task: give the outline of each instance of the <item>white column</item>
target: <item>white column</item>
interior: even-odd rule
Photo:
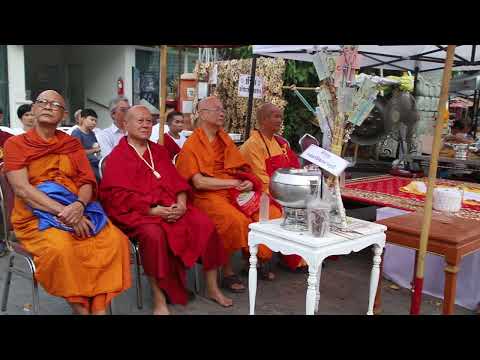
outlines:
[[[7,45],[8,76],[9,105],[10,119],[10,128],[20,128],[23,126],[17,116],[17,110],[20,105],[27,103],[26,98],[25,71],[24,45]]]
[[[125,45],[125,51],[124,73],[122,76],[124,80],[125,95],[130,101],[131,104],[133,101],[132,95],[133,95],[132,71],[132,69],[135,65],[135,45]]]

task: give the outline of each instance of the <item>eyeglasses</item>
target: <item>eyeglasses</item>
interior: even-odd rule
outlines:
[[[35,105],[36,104],[42,108],[46,108],[48,104],[49,106],[50,104],[51,109],[55,111],[65,110],[65,107],[60,104],[59,102],[55,101],[51,101],[44,99],[38,99],[35,101]]]
[[[221,108],[222,109],[202,109],[198,111],[208,111],[219,112],[224,113],[226,112],[225,109]]]

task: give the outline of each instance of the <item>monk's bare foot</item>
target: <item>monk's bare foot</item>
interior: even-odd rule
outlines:
[[[102,311],[92,312],[92,315],[107,315],[107,311],[105,310],[100,310]]]
[[[79,304],[70,304],[71,307],[73,311],[74,316],[75,315],[88,315],[90,314],[88,310],[83,305]]]
[[[170,315],[170,313],[166,304],[164,305],[159,305],[155,306],[154,310],[153,311],[153,315]]]
[[[218,289],[214,289],[216,290],[207,290],[207,297],[212,300],[224,307],[229,307],[233,306],[233,300],[223,295],[223,293]]]

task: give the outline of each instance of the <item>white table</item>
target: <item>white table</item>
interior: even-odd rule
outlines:
[[[317,311],[320,298],[320,282],[322,263],[325,258],[334,255],[343,255],[359,251],[374,244],[374,251],[373,264],[370,281],[368,315],[373,315],[374,300],[379,280],[381,256],[385,243],[385,232],[387,228],[383,225],[352,218],[347,219],[357,233],[351,233],[344,235],[339,235],[331,233],[322,238],[314,238],[306,232],[302,233],[287,231],[280,227],[282,219],[277,219],[262,223],[251,223],[248,242],[250,251],[249,286],[250,315],[254,315],[257,284],[257,253],[259,244],[264,244],[272,250],[286,255],[295,254],[301,256],[307,263],[309,267],[308,285],[306,299],[306,315],[312,315]]]

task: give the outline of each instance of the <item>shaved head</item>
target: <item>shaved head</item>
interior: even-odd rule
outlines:
[[[269,137],[276,133],[280,131],[283,121],[283,111],[276,106],[270,103],[265,103],[258,108],[257,113],[257,122],[259,130],[265,135]]]
[[[262,122],[272,114],[272,112],[279,111],[281,110],[276,106],[270,103],[266,103],[262,105],[257,109],[257,122],[260,124]]]
[[[152,116],[148,108],[142,105],[135,105],[128,110],[125,115],[125,130],[127,131],[127,135],[129,139],[133,139],[139,141],[145,141],[150,138],[152,130],[153,122]]]
[[[57,91],[51,90],[45,90],[39,94],[36,100],[32,106],[32,111],[37,125],[41,127],[56,127],[63,119],[68,113],[65,109],[65,101],[63,97]]]
[[[136,105],[132,107],[126,112],[125,119],[128,123],[129,119],[135,118],[140,114],[146,114],[151,115],[151,114],[147,107],[143,105]]]
[[[221,106],[222,104],[219,98],[215,96],[210,96],[201,100],[198,104],[198,111],[199,111],[211,108],[219,105]]]
[[[198,126],[204,129],[204,130],[209,129],[216,132],[224,126],[225,115],[225,111],[223,105],[221,101],[218,97],[214,96],[210,96],[198,102]]]

